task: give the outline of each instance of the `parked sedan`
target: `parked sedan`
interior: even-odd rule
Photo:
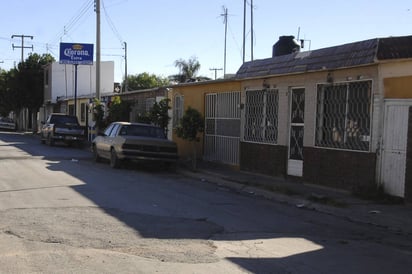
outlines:
[[[123,160],[132,160],[159,161],[166,162],[174,165],[178,157],[176,143],[167,139],[162,128],[155,126],[140,123],[118,122],[114,122],[105,129],[104,133],[96,137],[92,142],[92,149],[95,161],[98,162],[102,159],[110,159],[110,167],[118,168]]]

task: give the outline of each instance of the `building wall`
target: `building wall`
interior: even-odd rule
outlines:
[[[47,97],[52,103],[56,103],[57,97],[64,98],[69,98],[74,96],[75,92],[75,66],[62,64],[56,62],[49,65],[49,88],[47,89]],[[94,62],[93,66],[83,65],[79,65],[77,71],[77,96],[90,95],[92,98],[96,91],[96,65]],[[108,93],[112,93],[114,88],[114,61],[105,61],[101,63],[101,87],[100,94]],[[46,102],[46,95],[45,100]]]
[[[405,194],[404,198],[408,203],[412,203],[412,107],[410,107],[409,110],[408,134],[407,149],[406,164],[405,185]]]
[[[375,185],[376,154],[371,152],[370,153],[349,151],[319,148],[315,147],[304,147],[304,154],[305,157],[304,164],[303,178],[305,181],[325,186],[348,190],[365,189]]]
[[[279,95],[278,118],[278,143],[273,145],[256,144],[245,142],[242,135],[241,153],[241,169],[271,175],[287,175],[287,167],[289,143],[290,101],[290,88],[305,88],[304,137],[303,143],[304,152],[303,178],[308,182],[346,189],[351,189],[356,187],[374,183],[376,174],[376,151],[380,136],[379,132],[383,93],[382,86],[379,82],[378,66],[366,66],[359,68],[347,69],[264,78],[242,81],[241,87],[242,91],[242,102],[245,103],[245,89],[261,89],[265,86],[278,89]],[[332,149],[315,146],[315,136],[317,104],[317,84],[326,84],[328,75],[332,77],[334,83],[362,80],[372,80],[372,101],[371,141],[369,152],[357,152],[340,149]],[[242,133],[244,126],[244,115],[242,115]]]
[[[390,99],[408,99],[412,98],[412,76],[403,76],[399,77],[392,77],[383,79],[384,87],[385,92],[384,97]]]
[[[258,144],[254,143],[240,142],[240,149],[241,150],[240,157],[240,166],[241,170],[259,173],[272,176],[286,176],[287,154],[287,146],[272,145]]]
[[[221,81],[212,81],[192,83],[183,84],[177,85],[172,87],[169,93],[169,99],[171,100],[171,104],[173,107],[174,98],[178,95],[184,96],[184,108],[185,110],[189,107],[193,108],[199,111],[204,118],[205,112],[205,95],[209,93],[216,93],[236,91],[240,91],[240,82],[232,80],[223,80]],[[192,157],[192,146],[189,142],[177,137],[176,133],[172,129],[172,139],[177,143],[180,158],[184,160]],[[200,157],[203,155],[203,139],[200,135],[201,139],[200,142],[196,144],[197,152],[197,156]]]
[[[130,122],[136,122],[138,117],[146,112],[146,100],[151,98],[156,99],[157,102],[159,98],[167,98],[168,94],[168,90],[165,88],[156,88],[152,89],[144,90],[130,91],[123,93],[119,94],[122,101],[126,101],[131,103],[132,107],[131,108],[130,118]]]

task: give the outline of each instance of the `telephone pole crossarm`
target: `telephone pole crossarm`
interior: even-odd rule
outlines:
[[[224,70],[221,68],[210,68],[209,70],[216,72],[215,73],[215,81],[217,78],[217,71]]]
[[[12,35],[11,37],[12,39],[18,37],[16,38],[21,38],[21,46],[15,46],[13,42],[12,46],[13,50],[16,48],[21,48],[21,61],[23,64],[24,60],[24,50],[25,48],[29,48],[33,50],[33,45],[29,46],[25,46],[24,43],[24,39],[26,38],[30,38],[32,41],[34,37],[29,35]]]

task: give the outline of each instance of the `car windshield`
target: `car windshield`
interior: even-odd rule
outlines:
[[[162,128],[150,126],[134,125],[123,125],[121,129],[119,135],[138,136],[148,137],[165,139],[166,137]]]

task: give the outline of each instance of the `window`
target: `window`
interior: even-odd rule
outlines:
[[[371,81],[354,82],[333,84],[324,84],[318,85],[317,94],[316,138],[315,145],[321,147],[326,147],[365,151],[369,151],[370,139],[371,101]]]
[[[81,122],[85,122],[86,120],[86,105],[85,103],[81,103],[81,109],[80,118]]]
[[[115,124],[113,127],[113,129],[111,131],[109,136],[112,137],[116,137],[118,130],[120,127],[120,125],[119,124]]]
[[[112,124],[110,125],[105,129],[104,134],[106,136],[110,136],[110,134],[115,124]]]
[[[47,69],[49,68],[45,69],[45,74],[44,72],[45,78],[45,86],[48,86],[49,84],[49,69]]]
[[[75,115],[74,110],[74,105],[72,104],[70,105],[69,106],[69,113],[67,114],[71,115]]]
[[[245,117],[244,140],[247,141],[263,143],[269,143],[273,144],[277,143],[278,128],[278,91],[274,89],[266,90],[250,90],[246,91],[245,113]]]
[[[179,126],[178,125],[179,123],[181,118],[183,117],[184,105],[184,96],[180,95],[176,95],[174,100],[173,113],[173,127]]]

